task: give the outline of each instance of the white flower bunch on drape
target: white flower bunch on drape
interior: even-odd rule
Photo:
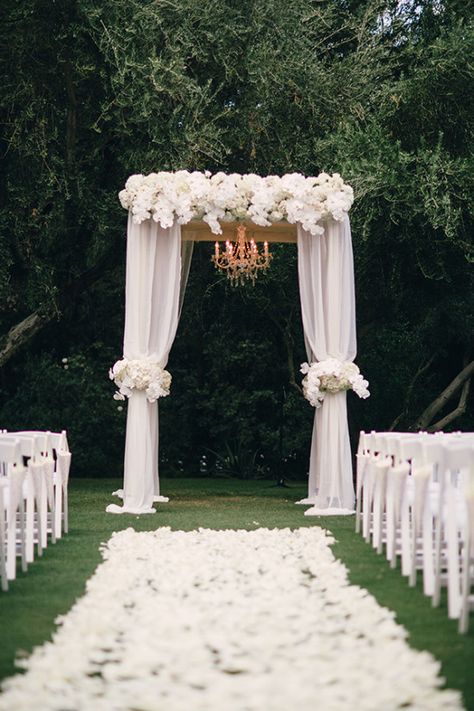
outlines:
[[[175,172],[162,172],[145,175],[139,174],[130,176],[119,196],[122,206],[132,213],[134,222],[139,223],[151,218],[165,228],[172,226],[176,220],[180,224],[185,224],[194,219],[201,219],[207,223],[214,234],[223,234],[219,221],[249,220],[260,226],[268,226],[275,222],[284,220],[292,224],[298,223],[312,235],[323,234],[324,230],[320,223],[325,218],[330,217],[340,221],[351,207],[353,200],[353,189],[346,184],[337,172],[332,175],[322,173],[316,177],[306,177],[297,173],[263,177],[253,174],[241,175],[236,173],[228,175],[220,171],[213,175],[209,172],[191,172],[183,170]]]
[[[118,388],[118,392],[114,393],[114,399],[119,400],[123,400],[131,395],[134,389],[138,390],[145,391],[149,402],[154,402],[159,398],[169,395],[172,377],[170,373],[161,367],[159,363],[151,359],[124,359],[117,361],[109,372],[110,379],[114,381]]]
[[[368,388],[369,382],[363,378],[357,365],[349,361],[341,361],[332,357],[322,361],[309,364],[306,362],[301,365],[301,371],[305,376],[302,382],[303,392],[306,399],[316,408],[320,407],[327,393],[335,393],[352,389],[360,398],[365,399],[370,395]]]

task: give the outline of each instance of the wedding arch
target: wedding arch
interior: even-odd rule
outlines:
[[[169,501],[160,494],[158,464],[158,399],[170,393],[171,376],[165,369],[177,329],[195,240],[231,239],[237,224],[244,223],[255,241],[296,242],[298,252],[298,275],[303,326],[308,362],[302,365],[304,395],[316,409],[310,451],[308,497],[297,503],[312,505],[306,514],[335,514],[352,513],[354,509],[354,491],[345,392],[351,388],[361,397],[368,397],[367,383],[353,362],[356,354],[354,275],[349,211],[353,201],[353,191],[338,174],[266,176],[178,171],[131,176],[119,196],[122,206],[128,210],[125,326],[122,358],[111,368],[110,375],[117,385],[116,399],[128,399],[123,489],[113,493],[124,499],[122,505],[111,504],[107,508],[108,513],[154,513],[153,503]]]

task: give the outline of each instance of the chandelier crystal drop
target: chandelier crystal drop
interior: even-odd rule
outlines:
[[[249,280],[254,284],[260,270],[266,271],[270,264],[273,255],[269,252],[267,240],[264,244],[263,252],[258,249],[257,245],[253,239],[248,240],[246,236],[246,228],[244,224],[237,227],[237,237],[235,243],[227,240],[225,244],[225,251],[221,253],[219,242],[215,241],[215,252],[211,259],[217,269],[226,272],[227,277],[230,281],[232,286],[242,285]]]

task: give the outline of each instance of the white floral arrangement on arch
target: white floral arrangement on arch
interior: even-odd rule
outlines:
[[[157,361],[150,359],[131,359],[123,358],[115,363],[113,367],[109,370],[109,378],[114,381],[118,389],[113,397],[117,400],[125,400],[125,398],[129,398],[134,390],[145,391],[148,401],[152,403],[158,399],[169,395],[172,377],[168,371],[162,368]]]
[[[357,365],[350,361],[343,361],[333,358],[328,359],[310,364],[306,362],[301,365],[301,371],[305,376],[302,382],[303,394],[313,407],[319,408],[326,395],[352,389],[361,399],[369,398],[368,381],[364,379]]]
[[[322,173],[315,177],[306,177],[298,173],[263,177],[253,174],[228,174],[180,170],[176,172],[159,172],[146,175],[136,174],[129,177],[123,190],[118,195],[123,207],[131,212],[134,222],[138,224],[151,218],[165,228],[171,227],[174,223],[184,224],[196,219],[206,222],[214,234],[223,234],[219,221],[248,220],[260,226],[269,226],[273,223],[283,221],[293,224],[298,223],[307,231],[314,235],[323,234],[322,220],[329,217],[341,221],[352,205],[354,197],[352,187],[344,182],[338,173],[331,174]]]

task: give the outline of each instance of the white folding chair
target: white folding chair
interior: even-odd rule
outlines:
[[[376,472],[375,469],[379,458],[376,446],[376,433],[372,432],[365,435],[366,456],[363,478],[361,486],[362,524],[362,533],[366,542],[370,542],[370,539],[373,528],[373,502]]]
[[[45,468],[41,448],[43,444],[42,439],[31,435],[7,433],[9,434],[0,434],[0,441],[13,437],[18,441],[22,455],[27,462],[26,467],[26,474],[23,486],[23,496],[26,506],[26,554],[27,562],[34,562],[34,544],[37,543],[37,552],[40,557],[47,544],[47,493]]]
[[[446,438],[438,433],[424,439],[422,443],[423,457],[422,464],[415,468],[413,473],[415,484],[414,490],[412,554],[412,562],[411,581],[414,585],[416,578],[416,557],[421,554],[423,573],[423,590],[426,595],[432,596],[434,591],[435,549],[435,542],[438,528],[442,525],[440,518],[440,502],[441,492],[439,478],[444,465],[444,458]]]
[[[414,497],[412,511],[412,549],[410,583],[415,584],[417,563],[420,557],[423,570],[423,588],[426,595],[432,596],[434,592],[435,564],[437,558],[435,543],[439,532],[440,549],[438,559],[438,569],[447,568],[447,562],[442,535],[446,517],[445,487],[441,488],[440,479],[446,466],[446,453],[452,445],[467,443],[472,436],[468,433],[463,433],[461,437],[456,433],[447,434],[439,432],[425,437],[422,441],[422,462],[413,466]],[[460,499],[457,492],[456,498]]]
[[[467,633],[469,626],[469,612],[474,606],[474,595],[471,594],[471,589],[474,582],[474,474],[474,445],[471,449],[471,463],[469,467],[463,471],[463,479],[462,483],[463,491],[466,507],[466,523],[464,543],[464,547],[462,553],[461,597],[459,623],[459,633]]]
[[[435,558],[435,581],[433,599],[433,604],[438,606],[440,599],[440,589],[443,582],[443,571],[446,566],[446,579],[448,591],[448,616],[452,619],[460,619],[462,604],[462,597],[461,590],[463,561],[462,552],[465,547],[469,537],[469,508],[466,504],[464,479],[470,476],[469,471],[474,465],[473,458],[473,447],[468,444],[448,442],[445,447],[444,464],[440,479],[440,497],[438,513],[440,525],[437,530]],[[446,562],[444,567],[442,555],[444,545],[446,552]]]
[[[394,518],[393,491],[393,465],[395,460],[396,444],[403,435],[400,433],[388,432],[386,433],[376,433],[374,437],[376,450],[378,451],[378,460],[375,465],[374,480],[372,544],[379,554],[382,553],[384,542],[387,548],[387,558],[391,559],[388,553],[389,548],[392,555],[395,534],[393,528]]]
[[[360,431],[358,450],[356,456],[357,465],[356,472],[356,505],[355,528],[356,533],[360,533],[361,529],[361,522],[363,514],[362,502],[366,471],[369,459],[370,459],[369,446],[369,437],[364,431]]]
[[[69,449],[66,430],[58,432],[30,430],[17,433],[22,435],[42,437],[43,455],[46,459],[46,466],[48,489],[48,498],[50,511],[48,515],[48,531],[55,538],[60,538],[63,532],[68,533],[68,484],[71,459],[71,454]]]
[[[0,437],[0,466],[1,470],[0,485],[2,492],[2,546],[1,566],[2,570],[2,589],[7,589],[7,580],[14,580],[16,575],[17,542],[19,546],[23,571],[26,571],[27,567],[25,548],[25,532],[23,487],[26,471],[24,466],[19,442],[16,438],[6,437]]]
[[[48,533],[50,533],[52,542],[56,543],[56,534],[55,523],[56,515],[55,511],[56,507],[56,500],[54,486],[55,470],[53,452],[49,433],[42,431],[21,431],[8,433],[12,436],[17,437],[22,441],[26,438],[35,442],[33,459],[34,467],[38,469],[42,477],[41,500],[40,508],[37,517],[41,519],[39,527],[41,531],[40,538],[42,548],[46,548],[48,543]]]
[[[7,531],[6,513],[7,505],[6,487],[3,484],[3,476],[0,479],[0,577],[1,587],[3,591],[8,591],[8,578],[6,564],[6,553]]]
[[[412,438],[418,436],[412,433],[378,432],[373,431],[369,434],[361,432],[357,458],[358,466],[356,516],[356,531],[359,532],[361,523],[363,536],[368,543],[372,536],[372,543],[380,554],[383,543],[387,541],[387,535],[390,539],[390,549],[394,548],[392,538],[394,523],[394,488],[393,481],[388,481],[389,471],[392,479],[398,479],[392,471],[396,460],[394,455],[398,453],[398,449],[394,450],[394,443],[399,441],[403,437]],[[387,551],[387,557],[392,561],[394,552],[390,550],[390,555]],[[391,528],[389,532],[387,525],[387,518]],[[387,510],[387,501],[390,501],[390,506]],[[403,479],[399,485],[404,484]]]
[[[386,523],[386,557],[392,568],[396,568],[397,556],[401,553],[400,542],[400,521],[401,503],[406,479],[409,473],[409,463],[399,461],[399,439],[405,435],[402,433],[394,433],[393,437],[387,439],[385,445],[386,454],[391,460],[391,464],[388,469],[386,476],[385,499]]]
[[[435,534],[433,527],[437,520],[435,516],[436,506],[433,502],[439,499],[439,486],[435,479],[439,468],[442,464],[443,456],[443,446],[445,437],[441,432],[434,435],[421,432],[418,438],[409,442],[405,440],[402,444],[403,456],[411,461],[411,475],[407,480],[407,497],[405,501],[403,532],[408,531],[410,535],[402,536],[405,545],[402,545],[402,562],[404,551],[406,555],[405,575],[408,574],[410,586],[415,586],[417,570],[422,568],[424,572],[424,588],[427,595],[432,588],[432,582],[431,565],[433,560],[432,541]],[[410,553],[406,551],[406,542],[409,538],[410,544]]]
[[[433,605],[439,604],[441,584],[448,584],[448,614],[450,618],[459,618],[459,632],[466,632],[469,624],[469,611],[474,605],[474,596],[471,591],[474,580],[474,433],[425,433],[361,432],[357,456],[357,478],[356,531],[361,533],[380,554],[386,542],[386,555],[392,567],[396,567],[397,555],[401,554],[402,574],[408,576],[410,585],[415,585],[417,570],[423,569],[423,587],[425,594],[432,596]]]
[[[411,586],[414,584],[412,576],[413,565],[416,565],[416,559],[414,556],[414,531],[413,527],[414,497],[414,485],[413,470],[422,464],[422,438],[426,435],[420,435],[412,437],[403,437],[398,441],[399,455],[399,459],[406,464],[410,463],[409,473],[404,479],[402,483],[400,521],[401,559],[401,565],[402,575],[409,577]],[[403,471],[406,472],[406,465]]]
[[[61,538],[63,532],[68,533],[68,484],[71,460],[71,454],[69,449],[66,430],[59,433],[53,432],[48,432],[55,460],[54,480],[55,500],[55,533],[57,538]]]

